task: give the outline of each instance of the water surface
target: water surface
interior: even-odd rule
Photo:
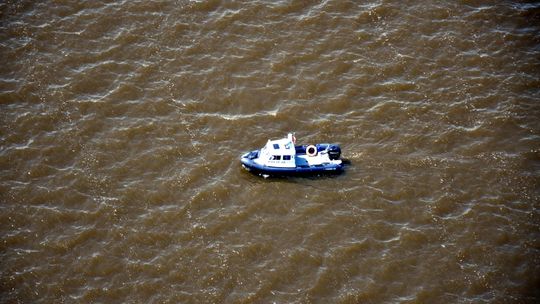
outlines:
[[[540,4],[535,2],[498,1],[57,1],[8,1],[0,4],[0,291],[1,303],[413,303],[534,303],[540,300],[540,60]],[[343,175],[327,178],[261,179],[241,169],[238,156],[292,130],[300,143],[335,142],[341,145],[344,157],[352,163]]]

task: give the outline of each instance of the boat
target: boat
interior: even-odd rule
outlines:
[[[251,173],[265,177],[274,176],[298,176],[315,175],[338,174],[344,171],[344,166],[343,162],[340,158],[341,154],[341,149],[339,145],[335,144],[323,143],[312,145],[313,144],[296,145],[296,139],[293,133],[289,133],[286,138],[268,140],[265,146],[258,150],[251,151],[242,155],[240,160],[243,167]]]

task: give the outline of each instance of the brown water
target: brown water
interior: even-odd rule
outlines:
[[[0,235],[0,303],[536,303],[540,296],[540,3],[505,1],[105,1],[3,1],[0,5]],[[294,130],[300,143],[338,142],[350,164],[343,175],[329,178],[262,179],[241,170],[239,155],[263,145],[267,138],[284,136]]]

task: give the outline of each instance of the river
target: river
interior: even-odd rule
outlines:
[[[0,273],[0,303],[539,303],[540,291],[540,3],[525,1],[264,1],[157,1],[42,0],[0,2]],[[348,164],[343,175],[301,178],[261,178],[241,169],[239,156],[264,145],[267,139],[295,132],[298,143],[339,143]]]

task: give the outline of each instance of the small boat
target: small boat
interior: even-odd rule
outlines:
[[[255,174],[266,177],[271,176],[300,176],[311,175],[338,174],[343,171],[343,163],[340,158],[341,154],[341,148],[336,144],[331,144],[325,143],[313,145],[300,145],[296,146],[296,140],[293,134],[290,132],[286,138],[272,140],[268,140],[265,146],[259,150],[255,150],[247,153],[241,156],[241,161],[243,168]]]

